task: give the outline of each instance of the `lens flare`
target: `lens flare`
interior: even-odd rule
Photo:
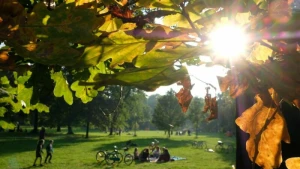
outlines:
[[[231,58],[239,56],[245,53],[247,45],[247,39],[248,39],[245,33],[242,28],[235,25],[223,25],[212,31],[209,38],[210,38],[209,44],[211,45],[215,55],[225,57]]]

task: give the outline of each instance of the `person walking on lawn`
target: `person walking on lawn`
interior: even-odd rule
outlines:
[[[53,145],[54,141],[52,140],[50,140],[48,145],[46,147],[47,155],[45,159],[44,163],[47,163],[48,156],[49,158],[48,163],[52,163],[51,162],[53,151]]]
[[[36,162],[39,157],[40,159],[40,166],[44,166],[42,164],[42,155],[43,151],[42,148],[43,150],[44,140],[43,139],[39,140],[39,141],[36,148],[36,158],[35,158],[33,166],[36,166]]]

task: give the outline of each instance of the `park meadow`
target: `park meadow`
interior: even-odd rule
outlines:
[[[219,140],[223,140],[224,144],[230,143],[235,145],[235,137],[228,137],[223,133],[201,133],[196,137],[193,132],[191,136],[185,135],[172,135],[169,139],[163,131],[138,131],[136,138],[130,133],[122,133],[121,136],[117,135],[109,136],[108,133],[91,130],[89,134],[89,138],[85,138],[85,132],[79,129],[75,130],[75,134],[71,135],[67,135],[65,129],[58,133],[51,129],[46,128],[46,133],[43,158],[43,162],[46,154],[45,146],[51,138],[54,140],[54,152],[51,164],[43,164],[43,166],[32,166],[35,156],[35,150],[38,138],[38,135],[26,133],[16,133],[0,132],[0,169],[27,169],[34,168],[57,169],[80,169],[115,168],[158,169],[232,169],[232,165],[235,165],[236,156],[235,152],[211,152],[206,149],[192,147],[193,141],[206,141],[208,149],[214,150]],[[160,140],[160,147],[168,147],[171,156],[181,157],[186,159],[163,163],[155,163],[134,161],[129,167],[124,163],[108,165],[104,162],[97,162],[95,157],[98,150],[112,150],[115,144],[123,154],[122,149],[127,141],[130,140],[137,144],[139,151],[149,146],[154,139]],[[130,147],[129,153],[133,153],[134,147]]]

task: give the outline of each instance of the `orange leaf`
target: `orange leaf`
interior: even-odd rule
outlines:
[[[288,169],[299,169],[300,167],[300,157],[292,157],[294,158],[290,158],[285,161],[286,165]]]
[[[250,108],[245,111],[241,116],[236,119],[236,124],[245,132],[250,134],[250,138],[246,141],[246,148],[250,159],[261,167],[270,169],[279,167],[282,161],[281,150],[281,140],[282,140],[288,143],[290,142],[290,139],[287,128],[286,123],[278,107],[266,107],[263,102],[261,98],[264,94],[260,94],[255,96],[256,103]]]
[[[179,92],[175,94],[177,95],[176,96],[181,107],[183,112],[185,113],[188,109],[190,103],[193,97],[191,94],[190,90],[185,88],[181,88]]]
[[[216,97],[212,98],[211,97],[210,106],[210,111],[211,113],[210,116],[205,120],[209,121],[215,119],[219,118],[218,117],[218,108],[217,104]]]
[[[234,98],[240,95],[246,90],[247,90],[249,86],[248,84],[248,80],[243,76],[241,75],[240,77],[238,73],[233,73],[232,69],[231,71],[228,72],[227,76],[223,77],[218,77],[218,79],[221,91],[224,92],[229,88],[230,92],[230,96]]]

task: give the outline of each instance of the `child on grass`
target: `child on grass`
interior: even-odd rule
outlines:
[[[46,148],[47,154],[46,158],[45,159],[44,163],[47,163],[48,156],[49,158],[48,163],[52,163],[51,162],[53,151],[53,145],[54,141],[52,140],[50,140],[49,143]]]
[[[39,140],[39,141],[36,148],[36,158],[35,158],[33,166],[36,166],[36,162],[39,157],[40,159],[40,166],[44,166],[42,164],[42,155],[43,151],[42,151],[44,143],[44,140],[43,139]]]

